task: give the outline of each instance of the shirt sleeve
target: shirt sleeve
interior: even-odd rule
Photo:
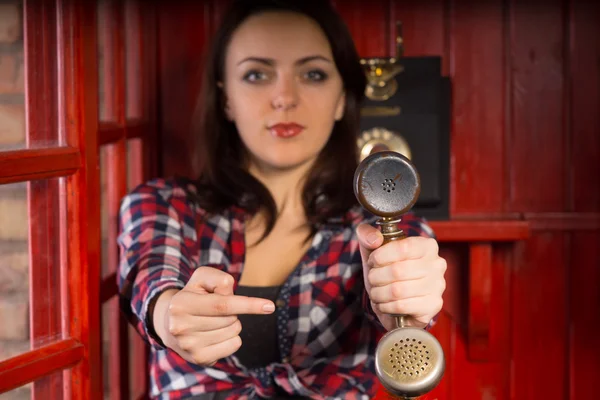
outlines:
[[[192,211],[185,200],[185,196],[174,196],[172,188],[167,185],[158,183],[142,185],[129,194],[122,200],[119,217],[121,230],[117,240],[121,251],[117,280],[120,298],[120,306],[127,318],[146,341],[157,350],[165,348],[149,324],[149,307],[155,297],[167,289],[183,288],[192,275],[193,270],[191,246],[195,243],[195,234]]]
[[[421,236],[431,238],[436,238],[435,234],[433,230],[424,218],[416,216],[414,213],[407,213],[402,218],[398,225],[399,229],[403,230],[406,236]],[[365,311],[367,318],[374,323],[378,330],[385,331],[385,329],[379,320],[372,307],[371,302],[366,290],[365,289],[363,297],[363,308]],[[428,324],[425,328],[427,330],[431,329],[435,324],[439,316],[439,312]]]

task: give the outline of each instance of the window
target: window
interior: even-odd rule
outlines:
[[[10,398],[23,399],[67,398],[72,399],[126,398],[143,396],[147,388],[146,371],[142,368],[130,368],[130,363],[144,365],[146,347],[131,331],[117,309],[115,276],[118,254],[116,243],[118,206],[123,194],[150,176],[155,138],[154,104],[155,100],[155,12],[151,6],[137,1],[112,1],[90,2],[41,0],[22,3],[14,1],[0,4],[0,176],[0,216],[4,223],[0,227],[0,319],[15,321],[0,328],[0,393],[10,392]],[[127,377],[129,370],[139,375]]]

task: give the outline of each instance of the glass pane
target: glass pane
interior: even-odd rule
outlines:
[[[56,80],[56,49],[48,46],[46,36],[56,33],[56,17],[51,6],[42,9],[29,1],[25,6],[23,0],[0,1],[0,151],[53,146],[58,145],[57,101],[52,101],[53,96],[56,96],[57,85]],[[23,18],[23,7],[30,7],[29,23],[31,27],[29,40],[25,49]],[[28,61],[36,73],[30,75],[28,86],[29,93],[26,93],[25,80],[25,54]],[[27,121],[26,107],[31,107],[31,112]]]
[[[139,371],[135,371],[135,367],[141,368],[143,364],[143,353],[146,349],[143,344],[139,346],[140,339],[137,333],[127,324],[119,310],[117,297],[113,297],[102,305],[102,321],[103,365],[104,379],[103,386],[105,399],[109,399],[111,390],[120,390],[111,373],[116,371],[111,362],[121,363],[119,349],[115,348],[117,334],[121,334],[126,340],[124,351],[128,352],[130,398],[138,398],[141,393],[134,393],[137,387],[139,392],[139,385],[136,381]],[[102,249],[102,277],[109,276],[109,248],[110,242],[116,240],[110,236],[109,184],[113,184],[108,176],[109,149],[117,144],[102,146],[100,151],[101,191]],[[136,138],[127,140],[126,154],[127,172],[127,191],[131,190],[142,181],[142,139]]]
[[[64,371],[57,371],[50,375],[5,393],[0,394],[0,400],[12,400],[47,399],[54,399],[58,400],[64,398],[69,398],[63,394],[63,381]]]
[[[118,248],[116,239],[118,232],[118,212],[121,199],[114,197],[118,193],[125,192],[126,188],[125,175],[124,166],[126,154],[125,142],[121,141],[102,146],[100,150],[101,199],[101,228],[102,250],[101,255],[102,273],[102,277],[106,277],[111,273],[116,271],[118,260]]]
[[[0,265],[0,321],[11,321],[0,325],[0,360],[20,354],[30,349],[42,346],[61,338],[60,311],[60,253],[61,235],[60,224],[64,220],[59,194],[59,179],[33,181],[31,182],[0,185]]]
[[[0,321],[11,321],[11,323],[0,324],[0,361],[25,352],[30,349],[29,332],[29,270],[28,237],[27,183],[17,183],[6,185],[0,185],[0,220],[4,222],[0,223]]]
[[[142,139],[138,138],[128,140],[127,145],[127,170],[128,182],[127,186],[129,191],[133,190],[137,186],[143,182],[144,174],[143,168],[142,145]]]
[[[120,19],[123,13],[123,2],[119,1],[97,0],[97,47],[98,69],[98,81],[99,85],[98,92],[99,122],[118,122],[119,115],[121,104],[116,104],[124,99],[118,99],[117,95],[122,96],[120,93],[126,90],[123,88],[125,76],[123,55],[117,53],[119,51],[123,52],[124,43],[124,39],[120,33],[123,29],[122,23]],[[116,69],[115,58],[121,57],[121,65]]]
[[[143,80],[147,78],[147,70],[141,68],[144,64],[141,59],[144,55],[141,51],[141,31],[142,27],[141,14],[141,10],[139,1],[133,0],[125,3],[125,56],[126,78],[126,118],[129,120],[141,120],[144,116],[144,111],[142,105],[143,91],[142,84]]]
[[[25,112],[25,96],[23,50],[24,49],[22,15],[21,9],[23,1],[0,2],[0,126],[0,150],[22,149],[26,147]]]
[[[102,324],[103,362],[104,380],[103,385],[105,398],[109,398],[111,390],[120,390],[111,374],[117,370],[110,363],[120,363],[125,353],[121,354],[115,346],[118,333],[125,338],[123,352],[128,352],[129,362],[129,378],[130,398],[138,398],[141,393],[134,393],[137,387],[139,392],[139,384],[136,380],[140,374],[136,369],[143,368],[143,353],[147,350],[144,345],[139,346],[140,338],[127,323],[118,309],[118,297],[113,297],[102,305]],[[120,143],[106,145],[101,147],[100,152],[101,196],[102,242],[102,275],[105,279],[109,275],[110,247],[116,245],[116,227],[111,225],[110,214],[109,193],[115,189],[109,186],[118,184],[113,177],[111,181],[109,174],[109,166],[111,150],[116,150]],[[126,141],[127,186],[126,191],[130,190],[142,181],[142,141],[139,137]],[[110,229],[115,229],[114,234]],[[122,199],[118,199],[119,204]]]

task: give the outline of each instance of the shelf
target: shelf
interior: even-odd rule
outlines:
[[[430,221],[429,224],[434,231],[439,242],[501,242],[523,240],[528,238],[530,234],[530,227],[528,221],[520,220],[450,220],[446,221]]]

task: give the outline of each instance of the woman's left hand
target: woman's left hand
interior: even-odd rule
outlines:
[[[421,237],[408,237],[402,240],[396,240],[382,246],[383,236],[377,228],[367,224],[362,224],[357,228],[357,232],[362,260],[365,285],[372,307],[383,326],[388,330],[396,328],[394,315],[402,314],[409,316],[405,320],[409,326],[424,328],[441,310],[443,303],[442,295],[446,286],[444,276],[446,269],[446,261],[438,255],[439,248],[436,239]]]

